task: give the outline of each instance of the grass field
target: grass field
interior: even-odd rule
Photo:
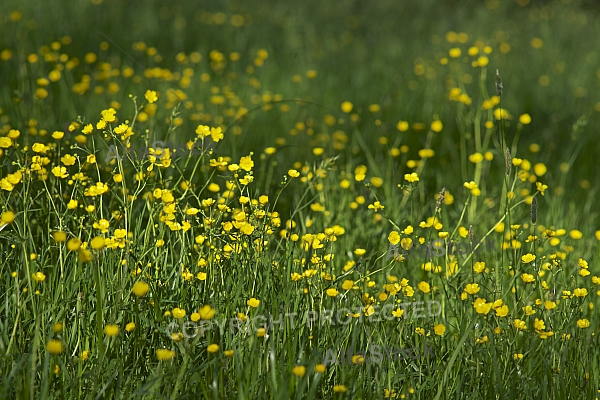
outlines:
[[[600,294],[600,220],[598,168],[600,117],[600,7],[593,1],[484,0],[339,2],[92,0],[50,2],[5,0],[0,5],[0,343],[0,399],[108,398],[305,399],[595,399],[600,396],[599,319],[595,305]]]

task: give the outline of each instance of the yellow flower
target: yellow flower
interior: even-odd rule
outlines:
[[[91,185],[90,187],[85,189],[84,194],[86,196],[97,196],[101,195],[105,193],[109,190],[108,186],[101,182],[97,182],[95,185]]]
[[[173,309],[172,312],[174,318],[179,319],[183,318],[186,314],[186,313],[185,309],[182,309],[177,307]]]
[[[167,349],[157,349],[156,352],[156,357],[161,361],[165,361],[170,359],[174,357],[175,353],[173,350]]]
[[[83,351],[80,355],[80,357],[81,361],[85,361],[89,357],[90,351],[88,350]]]
[[[534,168],[534,173],[538,176],[544,176],[547,171],[547,167],[542,163],[538,163],[534,165],[533,170]]]
[[[119,332],[119,328],[117,325],[111,324],[109,324],[105,326],[104,331],[105,334],[110,337],[116,336]]]
[[[550,310],[556,308],[556,303],[552,301],[546,300],[544,303],[544,308],[548,310]]]
[[[364,363],[365,360],[363,356],[359,354],[360,355],[356,355],[352,356],[352,363],[355,365],[359,365],[363,363]]]
[[[0,137],[0,148],[8,148],[12,145],[12,141],[10,138],[6,137]]]
[[[526,330],[526,322],[522,320],[518,319],[514,319],[513,324],[514,327],[519,330]]]
[[[103,233],[108,233],[109,221],[105,219],[101,219],[98,221],[93,223],[93,227],[96,229],[98,229]]]
[[[80,248],[82,244],[79,238],[72,238],[68,240],[67,245],[67,249],[71,251],[78,251]]]
[[[475,273],[482,273],[485,269],[485,262],[475,262],[473,269]]]
[[[251,171],[254,166],[254,163],[251,158],[252,153],[248,156],[241,157],[239,164],[240,168],[244,169],[246,171]]]
[[[437,120],[436,120],[431,123],[431,130],[434,132],[439,133],[443,129],[443,125],[441,121]]]
[[[376,213],[379,209],[383,209],[385,208],[379,201],[375,201],[374,204],[369,205],[368,207],[369,209],[373,209]]]
[[[50,148],[44,145],[45,144],[38,143],[34,143],[32,147],[32,150],[37,153],[46,153],[49,149]]]
[[[126,325],[125,330],[128,332],[132,332],[135,328],[136,326],[134,322],[131,322]]]
[[[590,325],[590,324],[589,320],[585,319],[579,319],[577,322],[578,327],[582,329],[588,328]]]
[[[199,309],[198,313],[201,319],[205,320],[209,320],[213,318],[216,312],[215,308],[214,310],[210,305],[205,305],[200,309]]]
[[[97,236],[92,239],[90,243],[91,247],[96,250],[101,250],[105,245],[105,240],[103,237],[99,236]]]
[[[69,176],[65,167],[57,166],[51,169],[52,174],[60,178],[65,178]]]
[[[293,178],[295,178],[299,176],[300,174],[297,170],[293,169],[289,169],[291,170],[288,170],[288,175]]]
[[[172,333],[171,335],[171,339],[176,342],[180,342],[184,337],[183,333]]]
[[[536,258],[536,256],[530,253],[529,253],[522,256],[522,262],[526,264],[531,262],[535,260]]]
[[[404,313],[404,309],[401,309],[400,307],[393,311],[392,310],[392,315],[397,318],[401,318]]]
[[[216,353],[218,351],[219,347],[217,344],[211,344],[207,347],[207,351],[210,353]]]
[[[452,58],[457,58],[461,56],[461,49],[459,48],[451,48],[449,51],[449,56]]]
[[[533,275],[527,273],[523,273],[521,276],[521,278],[525,284],[534,282],[535,279]]]
[[[101,111],[101,113],[103,120],[110,123],[110,122],[114,122],[116,120],[115,113],[116,115],[116,111],[113,107],[109,108],[109,109]]]
[[[74,165],[77,159],[73,156],[69,154],[67,154],[61,158],[62,163],[67,166],[70,166]]]
[[[326,290],[326,292],[327,296],[331,297],[335,297],[337,296],[339,292],[334,288],[330,288]]]
[[[246,222],[242,222],[240,227],[239,228],[241,232],[247,235],[251,235],[253,232],[255,228],[254,227],[252,224]]]
[[[492,303],[487,303],[485,299],[479,298],[477,299],[476,299],[473,305],[477,313],[482,314],[488,314],[491,309],[492,305]]]
[[[149,286],[146,282],[142,281],[139,281],[134,284],[132,288],[132,292],[138,297],[142,297],[146,295],[147,294],[149,290]]]
[[[484,56],[480,56],[479,58],[478,56],[477,65],[484,67],[488,65],[489,61],[488,57]]]
[[[233,357],[234,353],[234,350],[226,350],[223,352],[225,356],[230,358]]]
[[[473,163],[477,164],[483,161],[484,158],[482,154],[477,152],[473,154],[472,153],[469,157],[469,160]]]
[[[397,245],[400,241],[400,236],[398,232],[396,231],[392,231],[388,236],[388,242],[389,240],[390,244]]]
[[[506,109],[500,108],[498,108],[494,110],[494,115],[497,120],[504,119],[511,119],[511,116]]]
[[[224,136],[220,127],[216,127],[218,128],[211,128],[211,132],[210,134],[213,141],[217,142],[222,139],[223,139]]]
[[[353,105],[352,103],[348,101],[344,101],[341,105],[341,110],[346,113],[350,113],[352,111]]]
[[[418,284],[419,291],[420,290],[424,293],[429,293],[431,289],[429,283],[423,281]]]
[[[366,250],[361,248],[358,248],[354,250],[354,254],[357,256],[361,257],[362,256],[366,253]]]
[[[190,315],[190,320],[194,322],[198,322],[201,318],[199,313],[195,312]]]
[[[535,314],[536,311],[530,306],[526,306],[522,308],[526,315],[529,316]]]
[[[114,233],[115,238],[120,239],[122,239],[126,237],[127,235],[127,231],[124,229],[116,229]]]
[[[543,184],[540,182],[536,182],[536,190],[538,190],[543,197],[545,193],[544,194],[545,190],[549,187],[547,185]]]
[[[495,309],[496,315],[499,317],[506,317],[509,311],[508,306],[504,305]]]
[[[210,129],[208,126],[202,125],[198,125],[198,126],[195,132],[198,135],[202,138],[204,138],[210,136]]]
[[[333,391],[336,393],[345,393],[347,390],[346,386],[342,385],[336,385],[333,387]]]
[[[78,201],[73,199],[71,199],[67,205],[67,208],[71,210],[76,209],[78,206]]]
[[[582,238],[583,236],[582,232],[578,230],[571,230],[569,234],[572,239],[578,240]]]
[[[345,280],[342,284],[342,289],[345,290],[350,290],[354,286],[354,282],[351,280]]]
[[[93,125],[91,124],[87,124],[82,130],[83,133],[87,135],[89,135],[93,130]]]
[[[303,276],[300,274],[296,272],[294,272],[289,275],[291,275],[291,279],[296,282],[302,280]]]
[[[46,277],[44,273],[37,271],[39,272],[35,272],[37,273],[32,274],[33,279],[37,282],[42,282],[44,281]]]
[[[480,290],[479,286],[477,283],[473,283],[471,284],[467,284],[464,290],[467,293],[473,295],[479,292]]]
[[[531,118],[529,114],[525,113],[526,114],[522,114],[519,118],[519,122],[524,125],[531,123]]]
[[[66,233],[62,231],[56,231],[52,233],[53,237],[53,238],[56,243],[61,243],[66,241]]]
[[[247,305],[250,307],[257,308],[259,306],[260,302],[261,301],[255,298],[250,298],[252,299],[247,300]]]
[[[534,323],[534,329],[538,330],[536,331],[541,331],[545,330],[545,325],[544,321],[537,318],[535,318]]]
[[[413,173],[404,175],[404,179],[409,182],[412,183],[419,181],[418,173],[414,172]]]
[[[473,181],[469,182],[464,182],[463,186],[470,190],[477,189],[478,187],[478,185]]]
[[[47,349],[49,353],[57,355],[58,354],[62,353],[64,349],[62,342],[60,340],[52,339],[47,343]]]
[[[319,373],[324,373],[326,370],[326,366],[323,364],[317,364],[315,367],[315,371]]]
[[[299,377],[303,377],[305,375],[306,369],[304,366],[295,366],[293,369],[294,376],[295,375]]]
[[[408,130],[409,128],[409,123],[406,121],[399,121],[396,126],[396,127],[399,131],[404,132]]]
[[[434,330],[435,334],[439,336],[443,336],[446,330],[446,329],[445,325],[441,324],[439,324],[434,326]]]
[[[15,216],[14,212],[10,211],[4,211],[0,216],[0,222],[7,224],[9,224],[13,222],[15,218]]]
[[[382,178],[378,177],[371,177],[370,180],[371,184],[376,187],[380,187],[383,185],[384,181]]]
[[[486,334],[484,337],[475,339],[475,342],[481,344],[483,344],[489,342],[489,340]]]
[[[158,96],[155,90],[147,90],[144,95],[147,101],[151,104],[157,101],[158,100]]]

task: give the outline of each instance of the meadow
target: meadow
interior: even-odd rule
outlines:
[[[306,1],[302,2],[75,0],[51,2],[4,0],[0,8],[0,399],[189,399],[600,399],[599,318],[595,304],[600,294],[600,222],[597,133],[600,128],[600,6],[589,0]]]

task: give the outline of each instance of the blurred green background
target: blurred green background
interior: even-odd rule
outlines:
[[[158,67],[180,72],[189,65],[175,61],[178,54],[200,53],[203,60],[191,67],[211,74],[210,86],[192,85],[186,92],[188,99],[200,104],[211,95],[209,87],[230,85],[248,109],[263,103],[265,91],[285,100],[300,98],[313,103],[291,104],[293,118],[255,112],[242,125],[248,135],[235,141],[235,148],[249,147],[258,151],[294,128],[294,123],[311,118],[322,120],[324,114],[340,115],[340,104],[348,99],[362,118],[348,130],[359,129],[369,147],[376,148],[378,138],[385,135],[393,142],[398,120],[428,124],[437,117],[444,123],[444,131],[431,143],[441,168],[459,163],[456,104],[447,100],[451,87],[462,87],[476,104],[480,101],[479,70],[471,67],[467,49],[472,46],[492,46],[484,88],[490,95],[494,94],[494,70],[499,69],[504,86],[501,106],[513,115],[513,124],[506,130],[509,144],[514,140],[515,121],[521,113],[530,113],[533,122],[520,135],[518,156],[549,166],[544,181],[558,183],[549,189],[567,197],[582,216],[584,212],[595,218],[599,145],[597,139],[600,110],[600,17],[598,2],[573,0],[551,1],[510,0],[462,1],[390,1],[366,2],[346,0],[334,2],[228,1],[145,1],[109,0],[40,2],[29,0],[0,3],[0,51],[8,49],[15,55],[9,61],[0,63],[2,90],[0,101],[5,129],[28,123],[32,117],[62,126],[80,115],[92,118],[116,96],[105,91],[100,97],[105,103],[92,102],[85,96],[76,96],[68,89],[87,72],[95,79],[93,66],[82,63],[43,107],[31,100],[33,88],[24,83],[43,74],[43,63],[26,64],[26,56],[67,35],[72,41],[59,50],[82,60],[89,51],[116,68],[130,67],[141,76],[146,68]],[[451,47],[462,48],[463,65],[440,65]],[[130,80],[121,81],[117,97],[124,104],[128,93],[140,94],[146,87],[136,89]],[[424,146],[425,136],[411,130],[401,140],[412,148]],[[225,55],[223,69],[208,68],[213,49]],[[269,54],[260,68],[252,66],[258,50],[265,49]],[[157,49],[153,56],[135,47],[141,42]],[[181,107],[184,120],[193,119],[194,111]],[[297,136],[296,143],[303,146],[319,144]],[[241,123],[232,117],[222,120],[225,126]],[[534,155],[527,147],[535,142],[541,149]],[[239,52],[239,61],[231,62],[226,55]],[[370,104],[382,105],[378,112],[367,111]],[[306,72],[313,69],[318,75],[308,80]],[[568,176],[561,169],[561,163],[569,163]],[[363,157],[362,150],[354,148],[354,157]],[[463,169],[460,179],[470,178]]]

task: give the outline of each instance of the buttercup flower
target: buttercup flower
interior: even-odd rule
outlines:
[[[256,308],[259,306],[260,302],[260,300],[253,298],[252,298],[247,301],[247,305],[251,307]]]

